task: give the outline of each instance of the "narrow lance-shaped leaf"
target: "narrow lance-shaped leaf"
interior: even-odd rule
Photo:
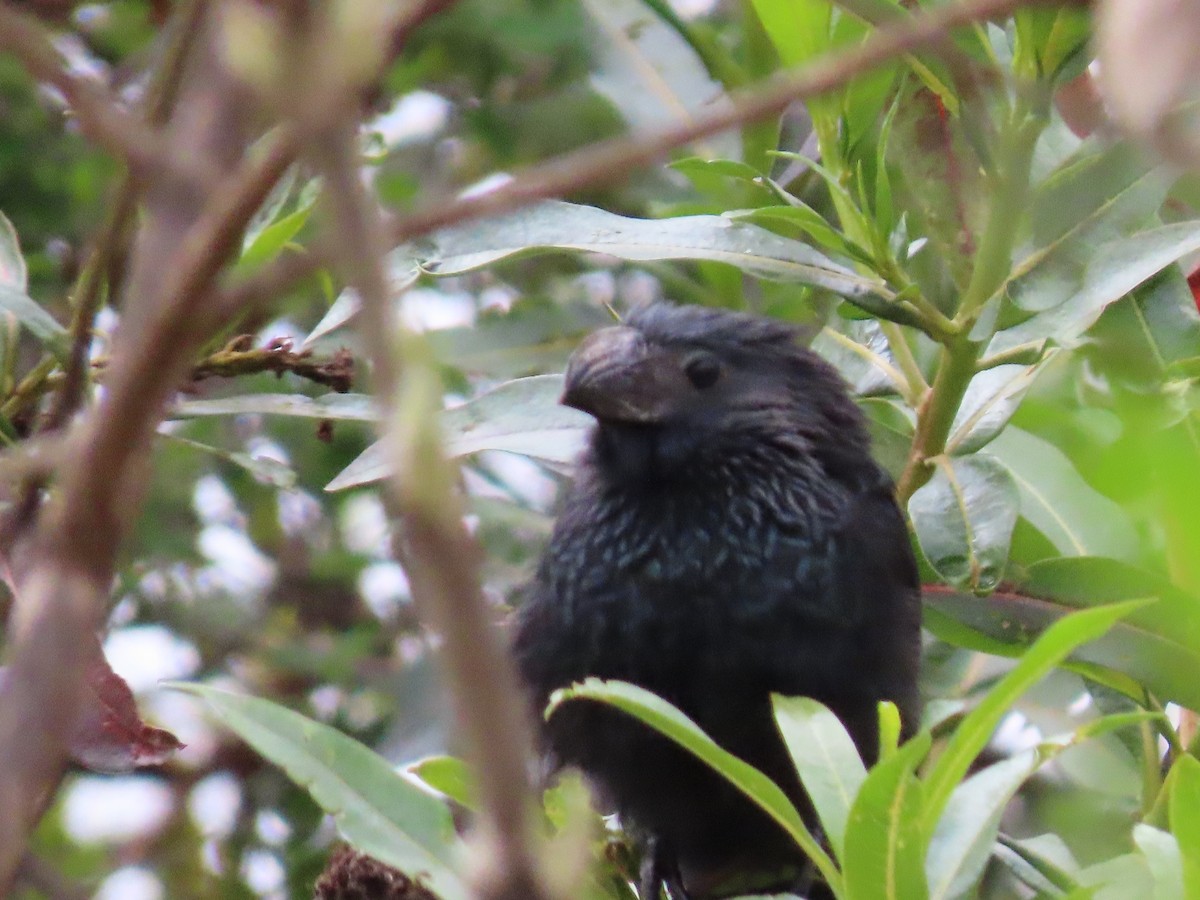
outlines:
[[[472,774],[466,763],[457,758],[449,756],[430,756],[411,764],[406,768],[412,774],[433,789],[442,793],[465,808],[473,810],[477,808],[477,788]]]
[[[1153,892],[1149,900],[1186,900],[1187,896],[1184,887],[1182,858],[1179,844],[1175,836],[1144,823],[1137,823],[1133,829],[1133,840],[1145,858],[1153,878]]]
[[[946,900],[963,896],[978,880],[989,857],[1005,807],[1020,786],[1042,763],[1036,751],[1026,751],[983,769],[957,786],[951,795],[933,833],[926,859],[926,870],[931,900]]]
[[[568,463],[578,455],[591,420],[587,415],[558,403],[562,385],[562,375],[542,375],[507,382],[462,405],[445,411],[441,420],[447,455],[457,457],[485,450],[499,450],[516,453],[552,463]],[[391,464],[380,442],[368,448],[326,486],[325,491],[335,491],[380,480],[389,474]]]
[[[449,810],[441,801],[394,770],[388,762],[365,746],[338,731],[264,699],[247,696],[200,685],[175,683],[170,687],[200,696],[222,721],[261,754],[280,767],[333,818],[344,838],[355,848],[424,881],[442,900],[465,900],[470,895],[455,869],[460,849]]]
[[[1178,842],[1182,857],[1185,893],[1188,898],[1200,897],[1200,761],[1188,754],[1177,759],[1174,765],[1174,783],[1169,800],[1169,813],[1171,830]]]
[[[697,114],[726,106],[730,103],[721,85],[710,76],[701,59],[677,31],[656,15],[647,5],[636,0],[584,0],[583,6],[599,33],[590,81],[593,87],[610,101],[634,130],[651,130],[692,121]],[[703,139],[696,151],[711,157],[740,157],[740,148],[735,132],[726,133]]]
[[[1111,559],[1079,557],[1040,561],[1027,570],[1025,584],[981,597],[932,584],[923,589],[926,625],[938,637],[953,644],[1000,655],[1017,656],[1045,630],[1077,609],[1128,599],[1157,598],[1154,602],[1136,610],[1102,637],[1072,652],[1070,661],[1087,665],[1090,677],[1107,679],[1112,687],[1140,696],[1148,688],[1159,700],[1177,702],[1191,708],[1200,704],[1200,682],[1191,674],[1200,669],[1200,642],[1195,638],[1200,609],[1192,597],[1140,571]]]
[[[844,864],[846,895],[850,900],[920,900],[928,895],[923,863],[925,846],[921,816],[925,801],[925,787],[915,774],[915,769],[929,752],[931,741],[929,734],[923,732],[873,768],[857,794],[847,823]]]
[[[977,707],[962,720],[926,777],[928,792],[924,811],[926,834],[931,835],[946,806],[953,791],[1016,699],[1079,646],[1102,635],[1121,618],[1145,604],[1141,600],[1076,612],[1055,623],[1028,649],[1017,664],[987,694]]]
[[[1057,447],[1019,428],[1009,426],[989,444],[988,452],[1002,463],[1014,478],[1020,495],[1020,514],[1036,528],[1065,556],[1101,556],[1132,561],[1137,555],[1138,537],[1126,512],[1116,503],[1096,491],[1085,481],[1071,462]]]
[[[909,510],[922,551],[936,572],[949,583],[982,591],[993,589],[999,581],[1007,560],[1012,531],[1016,522],[1019,499],[1012,477],[998,461],[982,453],[965,457],[937,457],[933,461],[937,467],[931,480],[912,495]]]
[[[188,439],[181,436],[164,432],[160,430],[160,434],[172,441],[183,444],[225,460],[244,469],[261,483],[284,489],[291,489],[297,484],[297,474],[288,464],[267,456],[254,456],[245,452],[228,450]]]
[[[1098,319],[1108,305],[1121,298],[1152,276],[1186,256],[1200,249],[1200,221],[1188,221],[1159,226],[1097,247],[1094,255],[1081,273],[1076,263],[1071,271],[1049,276],[1061,282],[1056,288],[1065,299],[1018,325],[999,332],[988,346],[988,353],[995,353],[1025,344],[1032,340],[1048,338],[1061,346],[1073,347],[1079,344],[1084,334]]]
[[[695,755],[750,798],[785,830],[814,863],[830,884],[840,885],[841,878],[834,864],[809,831],[798,812],[781,789],[760,771],[721,748],[690,719],[667,701],[644,689],[628,683],[589,678],[581,683],[554,692],[546,711],[549,718],[562,703],[586,700],[605,702],[633,716]]]
[[[1048,834],[1020,841],[1001,835],[993,851],[993,858],[1005,867],[1022,882],[1037,891],[1046,892],[1053,896],[1069,893],[1078,887],[1075,877],[1079,871],[1079,867],[1067,847],[1057,835]]]
[[[59,354],[65,353],[67,331],[49,312],[21,290],[0,283],[0,311],[10,313],[25,327],[51,350]]]
[[[321,419],[375,422],[379,418],[374,399],[371,395],[330,393],[315,398],[300,394],[251,393],[215,399],[183,401],[173,409],[176,415],[192,417],[220,415],[281,415]]]
[[[1016,410],[1021,400],[1046,363],[1054,355],[1049,353],[1042,362],[1032,366],[1004,365],[983,371],[973,377],[952,423],[950,435],[946,443],[946,453],[953,455],[965,455],[979,450],[1000,434]]]
[[[1065,738],[1048,741],[1033,749],[998,762],[969,777],[955,788],[935,829],[926,858],[926,869],[932,900],[941,900],[969,896],[982,874],[996,842],[1001,818],[1009,801],[1028,777],[1041,767],[1067,749],[1105,733],[1154,720],[1166,721],[1159,713],[1139,711],[1108,716],[1090,721]]]
[[[532,250],[561,249],[598,252],[629,260],[704,260],[727,263],[757,277],[784,282],[809,284],[827,289],[850,299],[875,298],[891,299],[892,294],[882,282],[861,275],[833,261],[807,245],[780,236],[759,227],[720,216],[704,215],[651,220],[626,217],[588,206],[552,201],[531,206],[516,212],[438,231],[404,250],[417,260],[422,269],[436,275],[459,274],[516,254]]]
[[[820,821],[826,836],[837,857],[844,860],[846,823],[855,797],[867,774],[854,743],[836,715],[818,701],[805,697],[787,697],[772,695],[772,701],[776,720],[789,752]]]
[[[15,228],[6,216],[0,211],[0,287],[10,288],[23,294],[27,287],[27,267],[20,249],[19,239]]]

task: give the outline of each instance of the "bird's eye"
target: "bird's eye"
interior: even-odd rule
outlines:
[[[705,389],[713,385],[718,379],[721,373],[720,363],[713,356],[706,354],[697,354],[684,362],[684,373],[696,389]]]

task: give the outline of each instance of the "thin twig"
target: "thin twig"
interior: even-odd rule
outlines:
[[[966,0],[960,3],[947,3],[881,27],[859,46],[831,54],[793,73],[785,74],[735,97],[728,105],[656,134],[602,142],[529,168],[504,185],[488,193],[466,197],[442,197],[397,220],[387,229],[393,246],[458,222],[502,213],[540,199],[569,195],[589,185],[625,178],[631,170],[657,160],[677,148],[726,129],[781,112],[792,103],[836,89],[861,74],[897,56],[944,42],[953,28],[1001,15],[1042,0]],[[234,308],[259,298],[272,296],[329,263],[328,251],[317,247],[307,254],[283,257],[254,276],[226,290],[220,301],[221,309]]]
[[[176,190],[167,178],[148,185],[145,222],[137,241],[121,327],[117,332],[107,393],[67,445],[54,499],[40,514],[35,534],[14,561],[18,592],[8,623],[8,670],[0,691],[0,865],[0,895],[8,889],[41,800],[51,792],[62,766],[66,735],[73,724],[81,695],[82,665],[78,649],[97,629],[111,584],[119,542],[140,505],[153,432],[167,398],[183,376],[204,333],[187,325],[196,321],[206,285],[196,272],[213,272],[213,263],[197,264],[199,256],[220,257],[235,226],[221,218],[246,209],[222,191],[206,209],[204,194]],[[211,43],[201,40],[194,56],[176,115],[166,133],[171,142],[226,172],[237,165],[246,145],[242,121],[243,99],[217,62]],[[164,273],[185,273],[184,279],[163,278]],[[194,292],[180,300],[180,288]],[[233,184],[246,185],[244,175]]]
[[[73,311],[70,326],[70,351],[64,378],[41,430],[54,431],[62,428],[83,403],[88,381],[88,358],[95,318],[107,297],[116,297],[123,276],[139,191],[139,179],[127,169],[114,193],[115,200],[73,291]],[[198,0],[190,0],[182,4],[169,27],[169,39],[163,53],[161,67],[155,70],[146,93],[145,118],[150,127],[158,128],[166,123],[178,95],[182,73],[203,14],[203,4]]]

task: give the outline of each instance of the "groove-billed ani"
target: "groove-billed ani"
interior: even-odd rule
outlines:
[[[562,402],[588,412],[598,420],[528,596],[518,615],[514,646],[520,670],[540,709],[552,690],[592,676],[635,682],[677,705],[726,749],[770,775],[805,812],[809,807],[772,716],[769,694],[814,696],[839,715],[868,764],[877,754],[877,702],[885,698],[898,704],[907,734],[918,719],[919,606],[917,572],[890,480],[872,459],[862,417],[834,368],[796,343],[794,329],[778,321],[712,309],[655,305],[585,339],[569,362]],[[545,726],[545,742],[554,764],[580,766],[647,849],[654,875],[693,897],[718,895],[731,880],[762,889],[793,881],[805,860],[781,829],[703,764],[619,711],[588,701],[560,707]]]

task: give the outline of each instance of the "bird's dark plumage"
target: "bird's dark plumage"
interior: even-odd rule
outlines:
[[[728,750],[764,771],[804,810],[808,804],[772,718],[770,693],[816,697],[838,714],[868,762],[877,754],[877,701],[888,698],[899,706],[906,729],[914,727],[919,710],[916,682],[920,638],[917,572],[889,478],[871,458],[863,420],[835,369],[796,343],[793,328],[774,320],[710,309],[656,305],[634,313],[624,324],[594,333],[579,346],[568,367],[563,400],[598,420],[515,628],[515,654],[538,711],[554,689],[594,676],[637,683],[674,703]],[[804,860],[780,829],[700,762],[624,714],[596,703],[574,702],[559,708],[546,725],[544,740],[555,764],[580,766],[632,830],[681,876],[689,895],[706,897],[731,875],[796,869]]]

